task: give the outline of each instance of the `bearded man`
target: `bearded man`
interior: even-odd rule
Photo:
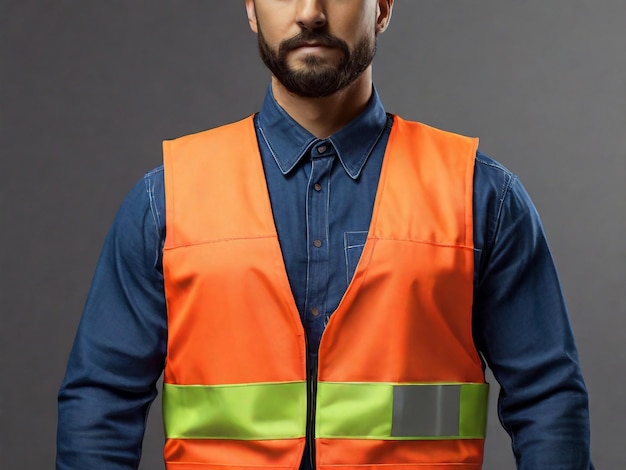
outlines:
[[[168,470],[231,469],[353,469],[476,470],[482,468],[488,393],[484,372],[486,362],[501,386],[499,414],[511,437],[519,470],[590,469],[587,396],[557,275],[537,213],[515,175],[477,150],[477,140],[442,131],[386,113],[371,80],[377,37],[389,24],[394,0],[245,0],[250,27],[257,33],[261,57],[273,75],[261,112],[238,122],[164,143],[164,165],[147,173],[125,200],[105,243],[59,395],[58,469],[135,469],[139,463],[146,415],[163,371],[164,462]]]

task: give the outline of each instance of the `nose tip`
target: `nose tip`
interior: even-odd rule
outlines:
[[[319,20],[319,21],[312,22],[298,21],[298,25],[303,29],[307,30],[311,30],[323,28],[327,22],[323,21]]]
[[[327,21],[325,13],[322,8],[319,1],[313,0],[309,1],[303,1],[297,15],[296,22],[303,29],[318,29],[323,27],[326,25]]]

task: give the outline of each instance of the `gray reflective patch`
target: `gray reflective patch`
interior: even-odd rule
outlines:
[[[461,385],[399,385],[394,387],[393,394],[393,415],[391,437],[424,437],[459,436],[460,403]]]

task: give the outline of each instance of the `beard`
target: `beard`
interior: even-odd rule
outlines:
[[[358,42],[351,51],[346,42],[325,32],[305,30],[296,36],[281,42],[277,49],[270,47],[259,27],[258,36],[258,42],[261,59],[281,84],[289,91],[299,96],[311,98],[319,98],[329,96],[345,88],[354,82],[369,66],[372,62],[376,51],[376,39],[366,36]],[[290,67],[287,61],[287,55],[290,51],[313,42],[328,47],[338,48],[342,53],[341,59],[337,65],[328,64],[324,60],[314,56],[308,56],[304,58],[305,67],[296,71]]]

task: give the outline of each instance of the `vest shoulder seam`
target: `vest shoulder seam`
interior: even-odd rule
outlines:
[[[259,236],[239,237],[233,237],[221,238],[213,240],[208,240],[177,244],[169,246],[165,246],[163,250],[173,250],[171,249],[190,247],[208,244],[214,244],[232,241],[254,240],[257,239],[276,239],[278,235],[263,235]]]
[[[424,244],[435,246],[451,248],[456,248],[469,249],[474,250],[475,247],[460,243],[441,242],[426,240],[405,238],[387,237],[378,237],[374,236],[367,239],[386,241],[393,241]]]

